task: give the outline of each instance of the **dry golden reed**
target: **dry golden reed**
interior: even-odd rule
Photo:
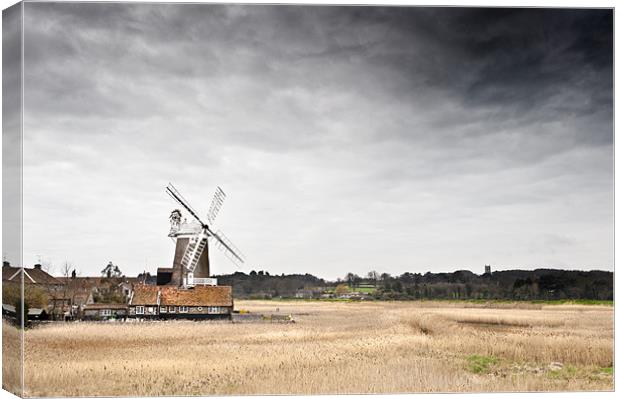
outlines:
[[[613,365],[613,308],[609,306],[524,306],[495,308],[438,302],[383,302],[361,303],[285,301],[238,301],[235,308],[268,313],[292,314],[296,323],[165,322],[131,324],[93,323],[56,324],[28,330],[25,335],[26,358],[25,393],[29,396],[60,396],[282,394],[522,391],[613,390],[613,377],[609,370]],[[4,333],[13,328],[3,324]]]

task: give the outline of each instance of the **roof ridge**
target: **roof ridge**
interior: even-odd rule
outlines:
[[[24,267],[24,273],[32,282],[36,284],[36,282],[29,274]]]

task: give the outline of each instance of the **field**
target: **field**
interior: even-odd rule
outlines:
[[[271,314],[292,314],[296,323],[160,322],[134,324],[92,323],[55,324],[31,329],[26,332],[26,396],[61,396],[278,394],[445,392],[516,391],[613,390],[613,307],[601,305],[552,305],[525,303],[506,303],[486,304],[447,302],[394,302],[236,301],[235,308]],[[17,334],[14,328],[3,324],[4,334]],[[5,378],[16,377],[5,368]],[[5,342],[5,360],[11,353]]]

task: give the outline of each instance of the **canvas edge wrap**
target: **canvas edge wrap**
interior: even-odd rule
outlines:
[[[3,27],[2,38],[3,63],[2,89],[3,93],[2,144],[2,241],[3,261],[23,268],[19,281],[19,301],[21,312],[24,308],[23,257],[22,203],[23,153],[23,61],[24,57],[23,46],[23,1],[2,10]],[[3,389],[18,396],[24,397],[24,317],[20,317],[21,326],[14,335],[12,328],[5,326],[3,320],[3,336],[4,348],[12,348],[8,351],[3,351]]]

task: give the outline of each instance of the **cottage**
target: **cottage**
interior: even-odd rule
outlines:
[[[165,286],[137,285],[134,290],[128,306],[128,316],[138,318],[179,319],[213,319],[230,318],[233,310],[232,287],[228,286],[197,286],[190,288],[185,288]]]
[[[94,303],[94,299],[92,289],[77,289],[71,293],[72,299],[72,317],[81,317],[83,314],[84,307]]]
[[[196,286],[192,288],[182,289],[174,287],[161,287],[160,294],[159,314],[161,318],[187,318],[196,319],[203,318],[207,319],[224,318],[230,318],[233,308],[232,287],[228,286],[208,286]]]
[[[159,298],[159,286],[141,284],[134,287],[134,289],[130,297],[128,305],[128,317],[151,318],[158,316]]]
[[[127,318],[128,308],[127,304],[101,303],[95,303],[93,304],[87,304],[83,306],[82,313],[82,320],[101,320],[116,319]]]

